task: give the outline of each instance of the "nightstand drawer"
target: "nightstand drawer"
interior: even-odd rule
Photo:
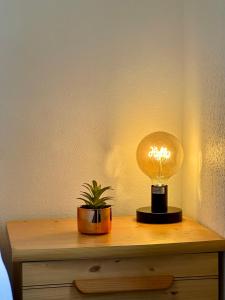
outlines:
[[[205,276],[217,276],[218,272],[217,267],[217,253],[207,253],[205,254],[189,254],[165,256],[156,256],[133,258],[96,259],[65,261],[51,261],[45,262],[23,263],[22,271],[23,275],[22,281],[24,287],[40,285],[63,284],[71,284],[74,280],[87,279],[96,279],[107,278],[141,276],[164,275],[171,275],[175,278],[204,277]]]
[[[191,220],[185,219],[179,223],[164,225],[138,224],[132,216],[113,217],[113,230],[109,235],[92,236],[82,235],[77,232],[75,219],[14,221],[7,224],[12,254],[13,268],[14,300],[56,300],[95,299],[110,300],[114,299],[129,300],[151,299],[158,300],[218,300],[224,292],[224,274],[222,268],[218,269],[218,265],[223,266],[225,259],[225,239],[203,226]]]
[[[218,300],[217,283],[217,279],[197,279],[195,280],[183,280],[175,281],[174,285],[168,290],[154,291],[130,292],[110,294],[106,295],[107,294],[84,295],[80,293],[73,287],[66,286],[56,287],[29,289],[23,290],[23,300],[80,300],[84,299],[99,300],[113,300],[117,299],[126,300],[144,300],[148,299],[161,300]]]

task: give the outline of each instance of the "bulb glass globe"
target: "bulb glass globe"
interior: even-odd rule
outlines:
[[[160,132],[155,132],[148,135],[142,139],[138,146],[136,155],[138,164],[140,168],[146,175],[152,179],[154,185],[164,185],[169,178],[175,174],[181,167],[183,159],[183,149],[180,142],[174,135],[164,132],[158,131]]]

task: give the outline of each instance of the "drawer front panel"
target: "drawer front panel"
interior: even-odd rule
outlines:
[[[75,287],[64,286],[44,288],[28,289],[23,290],[23,300],[80,300],[84,299],[95,300],[112,300],[116,299],[127,300],[144,300],[148,299],[161,300],[218,300],[217,288],[218,280],[214,279],[197,279],[195,280],[182,280],[176,281],[170,289],[161,291],[137,292],[129,292],[123,293],[107,294],[85,295],[78,292]]]
[[[188,254],[172,256],[156,256],[136,258],[103,259],[63,261],[36,262],[32,263],[24,263],[22,268],[23,284],[24,287],[44,285],[55,284],[71,284],[76,279],[96,279],[118,277],[146,276],[167,274],[168,275],[172,275],[176,278],[199,276],[218,275],[217,264],[217,253],[209,253],[207,254]]]

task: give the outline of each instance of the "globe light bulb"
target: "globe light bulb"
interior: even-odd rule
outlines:
[[[140,168],[145,174],[151,178],[154,185],[161,185],[165,184],[170,177],[177,173],[180,168],[182,164],[183,158],[183,150],[181,145],[179,141],[176,137],[171,134],[164,132],[155,132],[148,135],[142,139],[138,146],[137,151],[137,161]]]
[[[152,180],[151,193],[151,206],[143,208],[144,212],[140,212],[141,209],[137,210],[137,219],[141,214],[140,222],[151,223],[168,223],[177,222],[182,219],[182,210],[172,207],[168,207],[168,189],[167,182],[169,178],[178,172],[181,167],[183,159],[183,149],[181,144],[175,136],[166,132],[160,132],[155,132],[148,135],[142,139],[138,146],[136,155],[138,164],[141,170]]]

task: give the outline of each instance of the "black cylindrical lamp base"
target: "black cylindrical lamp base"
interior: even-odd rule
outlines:
[[[166,185],[152,185],[151,188],[151,207],[144,207],[137,209],[136,214],[137,221],[142,223],[157,224],[165,224],[181,222],[182,220],[182,211],[180,208],[172,207],[168,207],[168,186]]]
[[[182,221],[182,211],[180,208],[172,207],[168,207],[167,212],[163,213],[154,213],[151,208],[152,207],[143,207],[136,210],[136,218],[137,222],[143,223],[154,224],[162,224],[177,223]]]
[[[168,186],[166,185],[156,186],[158,185],[152,185],[151,188],[151,206],[152,212],[157,213],[163,213],[167,212],[168,200]]]

